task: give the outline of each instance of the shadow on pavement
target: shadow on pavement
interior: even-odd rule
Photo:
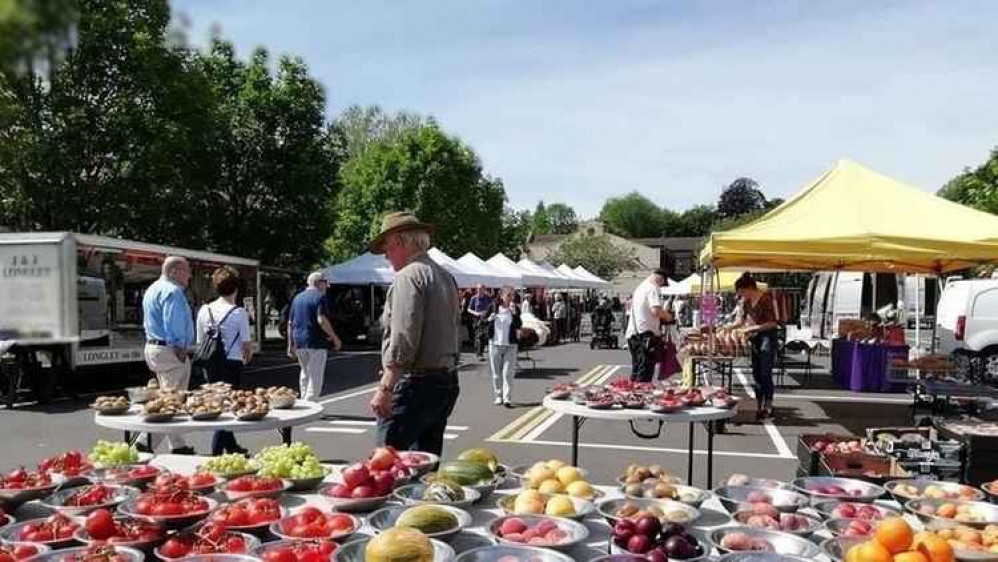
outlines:
[[[541,368],[534,369],[523,369],[516,373],[516,378],[521,379],[554,379],[566,376],[578,372],[578,369]]]

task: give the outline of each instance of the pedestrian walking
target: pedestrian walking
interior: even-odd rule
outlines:
[[[554,343],[560,343],[562,339],[568,337],[568,307],[565,302],[562,293],[557,293],[554,298],[554,302],[552,306],[552,317],[554,321]]]
[[[731,326],[736,327],[744,327],[744,333],[751,340],[752,354],[751,360],[757,401],[756,419],[761,420],[773,417],[773,401],[775,390],[773,379],[773,371],[776,359],[779,323],[777,318],[775,305],[770,293],[759,290],[756,282],[747,272],[735,281],[735,288],[742,301],[742,318]]]
[[[672,314],[664,306],[659,289],[667,285],[667,277],[664,270],[657,269],[638,286],[631,297],[629,315],[625,335],[632,358],[631,380],[638,382],[651,382],[654,374],[654,368],[661,356],[663,346],[661,327],[662,321],[669,322],[673,320]]]
[[[184,257],[168,256],[162,264],[160,278],[148,287],[143,296],[143,326],[145,334],[144,358],[148,367],[156,376],[161,391],[179,392],[188,390],[191,370],[189,355],[194,341],[194,326],[191,309],[185,294],[191,275],[190,265]],[[196,452],[188,446],[182,434],[169,434],[166,438],[170,453],[192,455]],[[143,436],[139,435],[137,448],[146,452],[156,449],[164,436],[155,433],[151,438],[149,448],[141,443]]]
[[[456,282],[450,274],[427,255],[433,226],[421,222],[411,212],[390,213],[383,219],[380,233],[369,245],[373,253],[385,255],[397,273],[389,290],[383,316],[382,363],[381,380],[369,404],[378,420],[378,445],[391,445],[400,450],[416,449],[441,455],[444,432],[460,391],[456,368],[459,358],[459,307]]]
[[[494,394],[494,404],[510,407],[512,383],[515,378],[518,349],[518,331],[522,326],[521,314],[519,308],[514,302],[514,292],[512,288],[506,287],[500,291],[499,299],[492,307],[489,318],[489,354]]]
[[[288,328],[289,336],[288,357],[298,361],[301,370],[299,380],[299,392],[303,400],[316,401],[322,393],[329,343],[336,352],[341,349],[342,343],[328,318],[328,308],[325,296],[328,284],[320,272],[313,272],[307,278],[307,288],[295,297],[291,305]]]
[[[468,312],[475,327],[475,334],[473,342],[475,352],[479,361],[484,360],[484,354],[488,340],[488,325],[487,327],[488,314],[493,304],[492,298],[489,295],[487,289],[484,284],[479,284],[476,293],[469,301]]]
[[[196,320],[196,335],[199,346],[209,338],[216,337],[223,347],[225,359],[220,364],[204,369],[205,379],[210,383],[224,382],[238,389],[241,384],[241,376],[244,365],[250,362],[254,351],[248,312],[237,304],[237,292],[239,285],[238,272],[230,266],[223,266],[213,271],[212,282],[219,297],[215,300],[202,306],[199,310]],[[247,450],[239,445],[233,432],[224,430],[214,432],[211,443],[212,457],[227,453],[248,454]]]

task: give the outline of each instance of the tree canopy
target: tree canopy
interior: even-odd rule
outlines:
[[[640,238],[661,236],[665,233],[666,222],[662,211],[652,200],[634,191],[623,196],[608,199],[604,204],[599,215],[600,219],[612,233],[625,237]]]
[[[746,214],[765,209],[766,205],[766,199],[755,180],[745,177],[739,177],[721,192],[717,205],[717,211],[721,219],[733,219]]]
[[[998,214],[998,147],[990,153],[989,159],[976,168],[968,168],[947,183],[944,187],[939,190],[938,195],[952,201],[960,203],[988,212]]]
[[[615,245],[610,238],[604,235],[575,234],[569,237],[560,244],[553,253],[547,256],[547,262],[559,264],[564,263],[573,268],[580,265],[589,271],[604,279],[611,279],[617,276],[620,272],[637,266],[638,262],[633,250]]]
[[[380,224],[380,217],[388,211],[411,210],[424,220],[437,226],[434,243],[447,253],[459,256],[469,251],[488,254],[505,247],[501,238],[504,232],[503,215],[505,192],[501,181],[485,174],[475,153],[457,138],[447,135],[434,123],[402,131],[397,138],[378,139],[344,165],[342,176],[343,185],[335,204],[335,232],[327,245],[334,257],[342,259],[362,252]]]

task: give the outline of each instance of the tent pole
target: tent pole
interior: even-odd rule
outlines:
[[[916,274],[915,277],[915,284],[916,288],[915,297],[915,344],[916,352],[915,356],[916,358],[920,356],[920,337],[921,333],[920,329],[921,315],[921,277]]]

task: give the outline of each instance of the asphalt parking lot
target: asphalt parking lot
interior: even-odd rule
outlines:
[[[516,465],[552,458],[569,459],[571,430],[570,419],[539,406],[546,388],[557,382],[579,381],[594,384],[629,374],[627,353],[610,350],[591,351],[585,341],[533,351],[536,367],[525,361],[513,387],[513,409],[492,405],[491,383],[487,365],[466,354],[461,374],[462,393],[446,433],[444,457],[474,445],[493,448],[506,463]],[[804,433],[831,432],[862,435],[867,427],[908,424],[910,398],[904,395],[861,395],[835,388],[825,370],[818,370],[805,385],[802,373],[790,372],[777,391],[777,419],[764,423],[754,421],[754,401],[746,396],[734,421],[715,440],[714,484],[734,472],[784,479],[795,476],[797,435]],[[334,355],[328,362],[323,398],[325,419],[295,430],[295,438],[309,442],[324,460],[349,461],[365,455],[374,443],[374,422],[367,404],[375,386],[376,353],[359,351]],[[97,439],[120,439],[120,433],[97,427],[87,406],[94,395],[81,395],[77,401],[64,400],[45,405],[24,404],[12,411],[0,410],[0,422],[5,431],[0,469],[34,465],[40,458],[75,448],[88,450]],[[590,420],[581,429],[580,463],[597,483],[609,483],[630,463],[658,464],[685,478],[687,462],[687,426],[666,426],[656,440],[636,437],[626,423]],[[263,355],[243,377],[246,385],[297,385],[297,368],[277,352]],[[706,466],[706,431],[700,426],[695,432],[694,483],[704,487]],[[280,441],[277,432],[241,434],[241,443],[252,450]],[[747,368],[736,369],[735,392],[745,397],[750,374]],[[209,434],[198,434],[189,439],[200,453],[208,451]],[[651,424],[638,427],[643,431],[655,430]]]

